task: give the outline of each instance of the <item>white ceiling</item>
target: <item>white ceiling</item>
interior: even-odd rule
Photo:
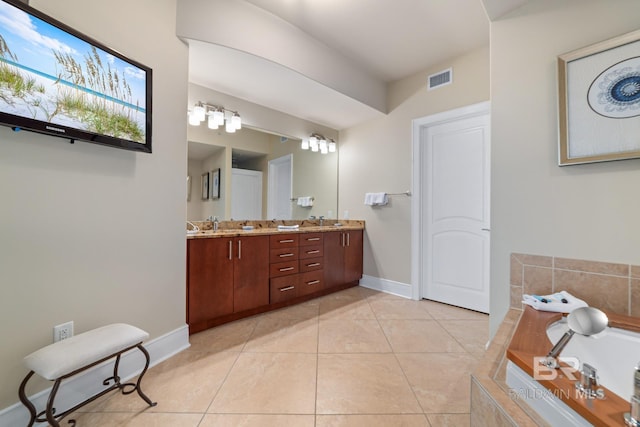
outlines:
[[[407,77],[489,43],[489,16],[493,19],[523,4],[526,0],[235,0],[252,4],[298,28],[354,63],[364,72],[386,83]],[[189,80],[196,84],[298,117],[340,130],[384,114],[349,96],[328,87],[291,69],[251,54],[219,45],[187,39],[190,47]]]

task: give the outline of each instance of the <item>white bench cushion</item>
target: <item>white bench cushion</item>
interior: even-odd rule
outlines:
[[[24,362],[27,367],[45,379],[54,380],[97,361],[144,341],[149,337],[148,333],[136,327],[120,323],[108,325],[85,332],[42,348],[25,357]]]

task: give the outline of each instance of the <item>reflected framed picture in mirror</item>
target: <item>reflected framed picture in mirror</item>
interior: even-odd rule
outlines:
[[[209,172],[208,172],[201,174],[201,196],[202,200],[207,200],[209,197]]]
[[[211,199],[219,199],[220,195],[220,168],[216,169],[211,172]]]

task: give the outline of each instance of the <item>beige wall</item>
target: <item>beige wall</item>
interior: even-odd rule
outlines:
[[[640,239],[640,199],[637,195],[640,178],[640,160],[636,160],[563,167],[557,167],[557,131],[556,57],[561,54],[637,29],[640,21],[640,2],[633,0],[567,0],[560,2],[553,0],[539,0],[491,24],[492,173],[492,248],[491,331],[495,332],[509,305],[509,256],[513,252],[639,265],[640,261],[638,246]]]
[[[31,5],[153,68],[153,154],[137,153],[81,142],[72,145],[62,139],[25,132],[15,133],[5,127],[0,128],[0,311],[0,323],[5,325],[0,346],[0,409],[18,401],[17,389],[26,371],[22,363],[23,356],[51,342],[53,325],[74,320],[76,334],[110,322],[127,322],[145,329],[154,338],[185,325],[185,305],[175,303],[185,300],[185,239],[184,232],[186,185],[186,127],[184,107],[187,101],[187,47],[175,37],[176,1],[132,1],[32,0]]]
[[[374,208],[364,205],[365,192],[402,192],[411,189],[412,141],[412,120],[440,112],[489,100],[489,49],[484,48],[442,64],[393,84],[389,88],[389,114],[383,118],[344,130],[340,132],[339,183],[339,216],[343,217],[345,209],[349,211],[349,218],[366,220],[364,256],[364,274],[375,277],[407,284],[411,283],[411,198],[404,196],[392,196],[389,206]],[[453,66],[453,84],[428,92],[426,85],[427,76]]]

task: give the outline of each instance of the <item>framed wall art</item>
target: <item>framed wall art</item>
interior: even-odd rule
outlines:
[[[640,30],[558,56],[559,122],[559,166],[606,161],[640,158]]]
[[[208,172],[201,174],[201,196],[202,200],[206,200],[209,199],[209,172]]]
[[[212,171],[211,174],[211,199],[219,199],[220,195],[220,168],[217,169]]]

